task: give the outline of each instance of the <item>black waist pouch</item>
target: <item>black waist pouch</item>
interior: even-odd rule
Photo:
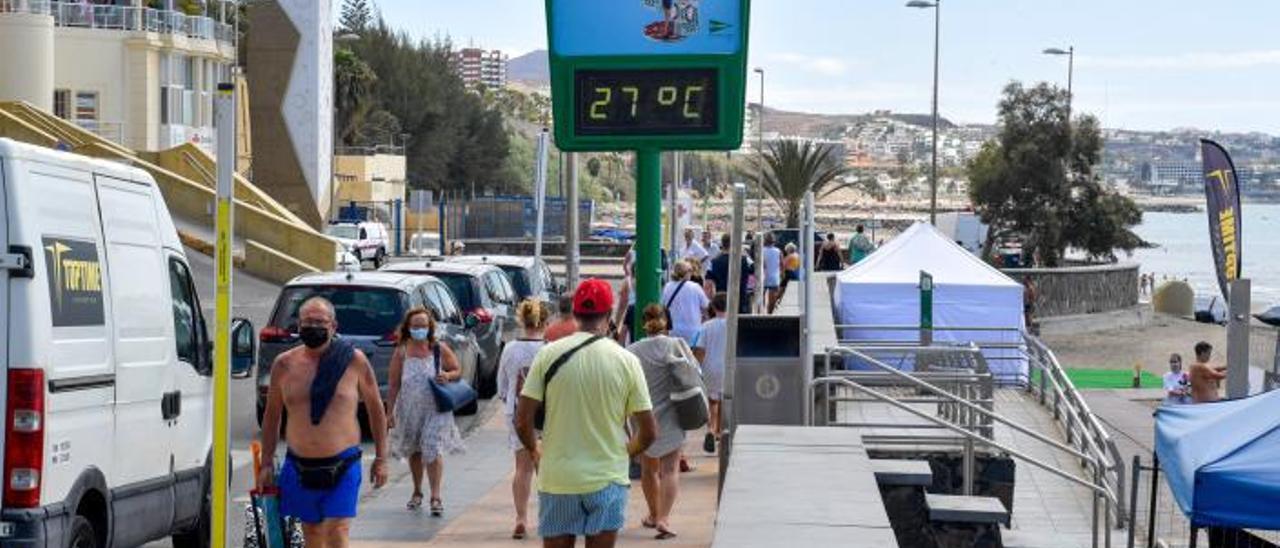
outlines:
[[[338,456],[323,458],[304,458],[291,454],[289,456],[298,473],[301,484],[305,488],[315,490],[330,490],[337,486],[342,477],[348,472],[351,466],[360,464],[362,453],[358,451],[348,456]]]

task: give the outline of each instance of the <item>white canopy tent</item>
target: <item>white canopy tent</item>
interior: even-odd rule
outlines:
[[[920,273],[927,272],[933,276],[933,319],[935,343],[1000,343],[1019,346],[1023,343],[1020,330],[1023,326],[1023,286],[964,249],[927,223],[917,223],[857,264],[838,274],[833,298],[841,324],[855,327],[841,329],[841,339],[863,344],[879,341],[904,341],[918,339],[918,331],[879,329],[875,326],[918,326],[920,322]],[[1000,382],[1024,382],[1027,377],[1027,362],[1022,352],[1012,348],[983,350],[990,368]],[[993,328],[989,331],[975,330],[949,331],[945,328]],[[910,368],[910,363],[898,364]]]

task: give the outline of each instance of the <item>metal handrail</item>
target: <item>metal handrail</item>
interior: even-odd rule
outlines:
[[[827,347],[827,352],[854,356],[865,360],[870,364],[902,379],[918,387],[948,399],[969,409],[984,415],[1013,429],[1083,460],[1091,460],[1090,456],[1086,454],[1032,430],[999,414],[972,403],[931,384],[912,375],[896,369],[857,350],[845,347]]]
[[[1024,333],[1031,363],[1040,370],[1040,387],[1028,382],[1028,390],[1035,392],[1038,387],[1041,405],[1049,406],[1046,400],[1050,387],[1054,396],[1053,409],[1055,420],[1060,420],[1065,416],[1065,427],[1069,443],[1074,436],[1076,424],[1080,427],[1082,440],[1095,454],[1099,454],[1107,472],[1103,474],[1103,480],[1111,483],[1120,500],[1124,498],[1125,486],[1124,469],[1121,455],[1114,441],[1067,376],[1051,349],[1036,337]],[[1124,527],[1125,517],[1121,512],[1118,517],[1120,525]],[[1061,413],[1064,401],[1067,413]],[[1114,475],[1113,482],[1108,475]]]
[[[1111,529],[1109,525],[1112,505],[1119,508],[1119,502],[1105,484],[1084,480],[1001,443],[987,439],[975,433],[906,404],[898,401],[894,398],[846,378],[820,377],[810,382],[806,392],[812,397],[814,388],[820,385],[840,385],[860,391],[880,401],[917,416],[959,434],[969,443],[982,443],[1000,450],[1012,456],[1061,478],[1089,489],[1096,496],[1100,496],[1105,499],[1107,507],[1105,514],[1107,526],[1103,528],[1107,546],[1111,546]],[[1099,527],[1098,516],[1096,511],[1093,517],[1093,539],[1096,547]],[[923,388],[940,393],[946,392],[925,382]],[[971,477],[966,477],[965,482],[971,481]],[[888,367],[893,373],[898,371]],[[984,409],[976,408],[980,411],[986,413]],[[993,419],[999,415],[992,413]]]

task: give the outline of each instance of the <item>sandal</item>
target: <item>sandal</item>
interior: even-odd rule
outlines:
[[[517,540],[523,540],[526,536],[526,528],[525,524],[519,522],[516,526],[512,534],[512,539]]]
[[[667,529],[664,527],[658,527],[658,534],[653,538],[656,540],[667,540],[672,539],[677,537],[676,533]]]
[[[696,469],[688,460],[681,456],[679,463],[679,471],[682,473],[687,473],[695,471]]]
[[[650,517],[642,518],[641,524],[643,528],[650,529],[657,529],[657,522]]]
[[[411,497],[406,505],[406,509],[411,511],[415,511],[420,509],[422,505],[423,499],[423,495],[420,493],[414,493]]]
[[[437,498],[432,498],[430,501],[430,514],[434,517],[439,517],[443,515],[444,509],[443,503],[441,499]]]

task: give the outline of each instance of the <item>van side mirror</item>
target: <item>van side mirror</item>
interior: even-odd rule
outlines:
[[[472,329],[480,324],[480,320],[478,316],[474,314],[467,314],[464,320],[464,324],[467,329]]]
[[[236,318],[232,320],[231,335],[231,377],[236,378],[248,378],[251,373],[257,350],[257,341],[254,335],[254,327],[251,321],[241,318]]]

